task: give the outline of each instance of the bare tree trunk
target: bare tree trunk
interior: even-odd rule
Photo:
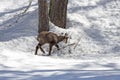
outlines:
[[[38,10],[39,18],[38,30],[39,34],[41,31],[48,31],[49,29],[49,21],[48,8],[48,4],[46,0],[38,0],[38,2],[39,10],[38,8],[39,12]]]
[[[65,28],[66,26],[66,22],[67,12],[67,8],[68,0],[51,0],[50,2],[50,6],[49,15],[51,22],[55,24],[57,26],[62,27],[60,28]]]

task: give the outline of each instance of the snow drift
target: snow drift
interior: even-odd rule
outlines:
[[[120,1],[118,0],[69,0],[68,8],[68,12],[67,17],[68,15],[67,24],[67,29],[62,29],[58,27],[51,23],[50,24],[50,31],[58,34],[67,32],[69,35],[69,40],[67,44],[62,43],[64,42],[59,43],[60,47],[66,47],[59,51],[54,47],[52,52],[52,56],[46,57],[48,56],[41,56],[42,52],[40,50],[38,56],[34,56],[35,48],[37,44],[36,36],[38,35],[37,30],[38,21],[37,0],[33,0],[32,6],[30,8],[25,15],[20,18],[18,23],[14,24],[12,23],[18,18],[17,14],[18,14],[25,9],[24,8],[28,5],[28,0],[0,0],[0,79],[3,80],[11,80],[15,79],[20,80],[61,80],[84,80],[82,79],[89,80],[119,80],[120,72],[119,70],[120,68],[120,18],[119,20],[120,14]],[[48,45],[44,45],[43,47],[45,50],[47,54],[48,52]],[[68,46],[69,44],[73,44],[74,43],[76,44]]]

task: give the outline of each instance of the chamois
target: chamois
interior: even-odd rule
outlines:
[[[45,44],[46,43],[50,44],[49,45],[49,54],[47,55],[51,55],[51,51],[53,46],[56,46],[59,51],[59,48],[58,43],[62,41],[65,41],[63,42],[67,43],[68,37],[67,33],[66,32],[64,36],[60,35],[59,37],[56,33],[46,31],[42,31],[42,33],[41,31],[37,37],[38,42],[39,42],[37,46],[36,45],[35,55],[37,55],[37,52],[40,47],[40,49],[44,54],[45,52],[42,48],[41,46]]]

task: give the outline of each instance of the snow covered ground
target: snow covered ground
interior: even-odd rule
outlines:
[[[37,34],[37,26],[38,22],[37,9],[37,0],[33,0],[32,6],[30,8],[26,14],[20,18],[18,23],[14,23],[18,17],[17,15],[23,11],[28,4],[28,0],[0,0],[0,80],[119,80],[120,78],[120,4],[120,0],[69,0],[68,9],[68,19],[67,28],[66,30],[59,28],[54,25],[50,23],[51,26],[50,31],[58,33],[58,34],[62,32],[67,32],[71,38],[70,40],[69,38],[68,44],[60,43],[60,47],[63,47],[69,44],[76,43],[80,40],[80,41],[76,48],[74,49],[75,45],[71,46],[69,46],[59,51],[58,52],[54,46],[54,48],[52,52],[52,56],[41,56],[42,52],[39,51],[39,55],[37,56],[34,55],[35,49],[37,42],[36,38]],[[45,48],[49,45],[44,45],[44,48],[47,54],[49,48]]]

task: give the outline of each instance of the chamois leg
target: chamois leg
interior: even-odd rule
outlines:
[[[37,52],[39,48],[39,45],[36,46],[35,55],[37,55]]]
[[[41,45],[39,45],[40,49],[44,54],[46,52],[42,49]]]
[[[53,44],[49,44],[49,52],[48,56],[51,55],[51,51],[53,46]]]
[[[39,48],[40,48],[40,49],[44,54],[45,52],[42,48],[40,44],[39,43],[36,47],[35,54],[36,56]]]
[[[44,54],[45,52],[40,45],[40,49]]]
[[[59,48],[58,44],[54,45],[56,46],[59,51],[61,49]]]

